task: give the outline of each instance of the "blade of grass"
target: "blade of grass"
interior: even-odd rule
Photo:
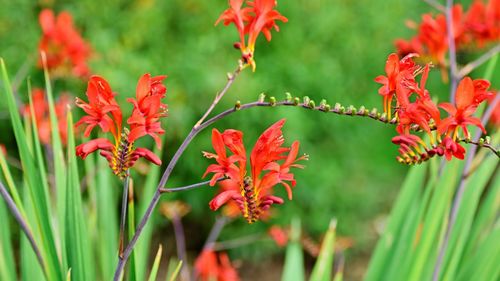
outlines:
[[[453,160],[445,164],[443,172],[436,185],[435,191],[433,195],[423,221],[423,227],[414,252],[412,259],[412,266],[407,277],[409,281],[426,280],[423,276],[426,272],[426,264],[433,268],[433,261],[439,249],[435,247],[432,247],[436,240],[440,239],[442,231],[443,223],[448,219],[447,214],[449,206],[453,197],[458,177],[463,165],[459,160]]]
[[[462,205],[458,211],[457,220],[451,231],[449,243],[444,256],[443,263],[442,278],[439,280],[454,280],[459,262],[464,250],[465,244],[469,237],[471,227],[477,207],[479,203],[481,194],[486,187],[489,180],[495,171],[496,165],[499,160],[495,157],[489,157],[483,161],[482,164],[470,178],[466,184]]]
[[[97,174],[97,185],[96,194],[98,229],[98,234],[97,249],[101,268],[102,280],[112,280],[114,272],[114,267],[118,260],[117,253],[118,246],[117,242],[118,234],[118,226],[116,220],[118,216],[116,208],[117,207],[116,192],[113,185],[112,179],[112,175],[108,168],[108,164],[103,157],[97,157],[97,163],[98,171],[103,171],[98,173]]]
[[[389,262],[393,253],[392,249],[394,241],[399,235],[401,227],[406,219],[406,215],[413,205],[412,203],[419,195],[420,190],[424,184],[427,169],[427,165],[423,164],[411,168],[402,186],[400,193],[392,210],[385,230],[378,242],[374,253],[371,259],[365,280],[382,280],[384,274],[387,270],[387,260]]]
[[[7,103],[15,136],[19,151],[25,178],[30,191],[31,198],[34,204],[36,221],[40,228],[41,240],[41,250],[42,254],[47,261],[47,274],[49,279],[54,280],[62,280],[63,276],[60,265],[55,245],[53,232],[50,219],[49,203],[46,196],[43,184],[40,182],[39,171],[32,153],[29,147],[18,110],[14,98],[4,61],[0,59],[1,70],[5,93],[5,99]]]
[[[93,276],[93,272],[90,255],[90,249],[88,239],[89,236],[85,224],[85,216],[83,215],[78,172],[78,168],[76,162],[75,143],[74,139],[72,113],[68,111],[67,115],[68,133],[68,142],[67,153],[68,165],[67,182],[66,205],[66,249],[68,260],[68,264],[71,269],[71,273],[72,279],[76,281],[81,280],[95,280],[95,276]]]
[[[18,280],[14,260],[13,248],[11,236],[11,232],[10,227],[11,223],[8,218],[7,211],[4,201],[0,199],[0,220],[3,224],[2,229],[0,232],[0,280]]]
[[[127,191],[128,196],[127,200],[128,208],[128,218],[127,216],[128,224],[128,238],[131,239],[135,233],[135,215],[134,192],[134,186],[132,178],[129,175],[127,180],[130,183],[126,184],[128,187],[128,193]],[[137,266],[135,253],[132,253],[130,258],[129,273],[128,278],[129,276],[129,281],[142,280],[137,275],[138,269],[137,271]]]
[[[46,96],[47,97],[50,121],[52,151],[55,181],[55,187],[57,196],[56,200],[57,204],[59,233],[62,237],[61,241],[64,241],[64,233],[66,233],[65,227],[66,209],[65,211],[66,203],[66,172],[67,174],[63,148],[59,132],[59,121],[57,118],[55,108],[55,102],[49,72],[47,66],[46,55],[42,51],[41,55],[44,72]],[[65,264],[64,255],[63,257],[63,264]]]
[[[500,208],[500,174],[498,170],[499,165],[497,165],[496,175],[492,183],[491,188],[480,205],[478,213],[474,221],[471,232],[468,239],[466,248],[464,252],[462,264],[464,263],[466,258],[472,256],[477,249],[477,246],[483,241],[485,236],[491,232],[497,219]]]
[[[337,222],[336,219],[332,219],[330,222],[329,228],[326,233],[321,245],[321,249],[312,272],[311,276],[309,280],[312,281],[327,281],[331,280],[332,276],[333,262],[334,261],[336,226]]]
[[[287,247],[285,258],[285,262],[281,279],[283,281],[292,280],[296,281],[300,281],[305,280],[305,273],[304,266],[303,253],[302,248],[300,243],[301,229],[301,225],[300,220],[297,218],[292,221],[291,228],[290,241]]]
[[[144,228],[142,236],[138,240],[134,251],[135,253],[135,259],[137,270],[137,277],[142,278],[146,278],[146,272],[149,255],[150,247],[153,231],[154,221],[157,215],[153,215],[152,219],[152,223],[147,224]],[[138,211],[137,216],[142,217],[146,212],[149,203],[149,199],[152,198],[156,190],[158,179],[160,176],[160,166],[150,165],[149,169],[138,203]],[[153,151],[155,155],[160,155],[160,150],[155,146]],[[161,143],[165,143],[164,135]]]
[[[178,261],[177,265],[171,274],[167,274],[167,279],[169,275],[171,277],[167,280],[169,281],[176,281],[182,267],[183,263],[182,261]]]
[[[148,281],[153,281],[157,280],[158,271],[162,256],[162,247],[163,246],[159,245],[157,253],[152,267],[151,272],[149,276]]]

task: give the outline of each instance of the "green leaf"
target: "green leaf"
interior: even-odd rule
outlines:
[[[378,242],[374,253],[371,259],[365,280],[384,280],[384,273],[389,270],[388,264],[394,252],[393,248],[395,240],[399,237],[408,214],[414,207],[415,200],[418,200],[421,188],[423,187],[427,168],[427,164],[422,164],[424,165],[415,166],[411,168],[402,186],[400,193],[392,210],[385,230]]]
[[[78,168],[76,162],[75,143],[74,139],[72,115],[69,111],[67,115],[68,131],[68,145],[67,149],[68,169],[67,183],[66,206],[66,250],[68,261],[68,265],[71,269],[72,280],[76,281],[85,280],[95,280],[93,273],[93,267],[91,262],[93,261],[90,256],[90,246],[88,240],[89,235],[85,226],[85,218],[83,212],[78,172]]]
[[[39,173],[40,171],[36,164],[34,157],[30,149],[25,131],[24,130],[11,86],[3,59],[0,59],[1,70],[4,88],[5,92],[4,97],[8,107],[15,136],[19,151],[25,179],[30,191],[30,196],[34,206],[34,214],[36,217],[36,223],[40,228],[41,253],[47,262],[46,269],[47,278],[51,280],[63,280],[63,275],[59,261],[55,245],[53,232],[50,218],[51,218],[48,199],[44,185],[40,180]]]
[[[11,239],[11,232],[10,227],[11,223],[8,218],[7,212],[7,208],[3,199],[0,199],[0,222],[2,222],[2,229],[0,232],[0,280],[17,280],[16,268],[14,260],[14,257]],[[0,156],[2,153],[0,151]]]
[[[167,280],[170,281],[176,281],[182,267],[183,263],[181,260],[171,259],[169,262],[167,274]]]
[[[157,253],[152,267],[150,275],[148,279],[150,281],[155,281],[157,278],[158,271],[161,260],[162,254],[162,247],[163,246],[159,245]]]
[[[135,234],[135,215],[134,192],[134,184],[132,179],[129,175],[128,194],[128,209],[127,213],[128,227],[128,232],[129,242]],[[138,270],[136,260],[136,256],[134,252],[132,252],[130,258],[130,264],[129,281],[141,280],[137,274]],[[161,250],[161,245],[159,250]]]
[[[334,258],[335,246],[335,240],[336,226],[337,222],[334,218],[330,223],[328,231],[327,231],[322,243],[320,252],[312,272],[310,279],[310,281],[327,281],[331,280],[332,276],[333,262]]]
[[[284,267],[281,279],[282,281],[286,281],[290,280],[299,281],[305,280],[305,273],[303,255],[301,244],[300,245],[301,227],[300,220],[295,218],[292,222],[291,227],[290,241],[287,247]]]

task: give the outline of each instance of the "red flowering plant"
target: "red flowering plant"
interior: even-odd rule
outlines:
[[[166,96],[167,89],[162,82],[167,76],[159,76],[153,77],[149,74],[144,74],[138,81],[136,92],[136,98],[128,98],[127,101],[133,104],[133,110],[131,116],[127,119],[130,129],[122,127],[122,111],[115,99],[115,94],[111,89],[107,81],[100,76],[91,76],[86,93],[89,103],[77,98],[76,102],[77,106],[83,109],[87,115],[80,119],[74,126],[86,125],[84,136],[89,137],[92,130],[98,125],[104,133],[110,132],[114,139],[114,143],[105,138],[99,138],[91,140],[76,147],[76,154],[84,159],[91,153],[100,150],[100,155],[106,158],[115,175],[121,178],[125,177],[127,170],[141,157],[157,165],[161,165],[161,160],[151,151],[145,148],[135,148],[134,144],[137,139],[147,135],[153,138],[160,149],[161,141],[159,136],[165,132],[161,127],[161,118],[166,116],[167,110],[167,105],[162,103],[162,99]]]
[[[211,187],[215,185],[217,181],[223,179],[224,189],[209,203],[211,210],[216,210],[231,200],[237,205],[245,219],[250,223],[257,221],[272,204],[283,204],[283,199],[272,194],[272,188],[278,184],[282,184],[286,189],[289,200],[293,199],[291,187],[295,186],[296,182],[289,168],[304,168],[295,162],[302,160],[307,160],[307,155],[298,157],[299,142],[295,140],[290,147],[284,147],[284,138],[281,130],[285,122],[284,119],[277,122],[264,131],[257,141],[250,155],[250,163],[251,175],[247,175],[246,164],[247,160],[245,148],[243,144],[243,133],[236,130],[226,130],[221,134],[216,128],[212,132],[212,143],[215,153],[204,152],[205,157],[216,160],[218,164],[211,164],[207,169],[204,176],[210,173],[214,173],[210,182]],[[227,155],[227,148],[233,155]]]
[[[454,34],[451,34],[454,44],[458,50],[466,50],[474,48],[481,48],[490,44],[497,44],[500,40],[500,0],[491,0],[485,3],[481,0],[475,0],[466,12],[461,4],[455,4],[451,10],[451,28]],[[398,51],[398,55],[403,56],[412,53],[416,53],[420,55],[420,59],[425,62],[432,62],[441,68],[444,79],[447,80],[446,67],[450,65],[446,58],[449,49],[448,28],[445,14],[441,13],[434,16],[431,13],[422,15],[422,22],[418,24],[410,22],[410,27],[417,29],[417,34],[409,40],[401,39],[395,40],[395,44]]]
[[[234,24],[239,34],[240,41],[234,44],[235,48],[241,50],[242,56],[242,61],[246,67],[246,65],[250,65],[255,72],[256,64],[254,58],[254,54],[256,41],[261,32],[263,33],[268,42],[272,40],[271,29],[279,31],[279,27],[276,23],[276,21],[281,21],[286,23],[289,20],[274,9],[277,5],[277,0],[256,0],[252,1],[236,0],[228,0],[230,7],[222,13],[222,14],[216,22],[217,25],[222,20],[224,25]],[[247,6],[243,7],[243,2],[246,2]],[[248,34],[248,41],[245,39]]]
[[[90,55],[90,49],[89,45],[81,36],[74,26],[72,16],[67,12],[62,12],[56,17],[53,11],[48,9],[43,9],[39,15],[39,22],[43,33],[39,43],[39,51],[46,53],[47,67],[51,72],[53,76],[57,77],[71,75],[82,78],[88,77],[90,73],[89,69],[87,65],[87,61]],[[39,67],[44,67],[41,58],[39,62]]]
[[[51,138],[51,129],[49,111],[49,105],[46,99],[44,90],[35,87],[32,92],[32,98],[34,111],[35,115],[34,118],[36,122],[38,131],[38,135],[41,143],[46,144],[50,144]],[[62,94],[59,99],[55,104],[55,111],[58,122],[58,129],[62,144],[66,144],[67,140],[67,125],[66,116],[67,108],[71,103],[70,95]],[[28,103],[23,109],[23,114],[28,117],[31,117],[30,107]]]
[[[484,134],[486,131],[479,118],[472,116],[481,103],[494,95],[493,91],[488,91],[490,84],[487,80],[479,79],[473,80],[469,77],[465,77],[459,84],[455,94],[455,105],[448,103],[442,103],[438,106],[448,112],[449,116],[441,119],[441,113],[436,105],[432,100],[429,92],[425,87],[430,69],[430,63],[423,67],[416,65],[411,59],[417,55],[410,54],[400,60],[396,54],[390,54],[386,63],[386,76],[381,75],[374,79],[383,86],[378,91],[384,98],[384,113],[390,118],[393,110],[392,99],[396,100],[394,110],[399,136],[393,138],[393,143],[400,145],[398,161],[407,164],[421,163],[436,155],[445,155],[448,161],[453,157],[464,159],[465,150],[458,142],[472,139],[466,125],[473,125],[479,127]],[[419,128],[428,134],[431,146],[427,145],[420,137],[412,134],[412,128]],[[419,83],[416,79],[417,75],[422,75]],[[459,129],[462,129],[463,134],[459,135]]]

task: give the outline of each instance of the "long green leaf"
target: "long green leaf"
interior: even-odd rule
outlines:
[[[153,281],[157,280],[158,271],[161,260],[162,254],[162,247],[163,246],[159,245],[157,253],[155,257],[155,258],[151,272],[149,276],[148,281]]]
[[[91,263],[89,242],[88,241],[88,233],[85,226],[85,216],[83,215],[77,164],[76,163],[75,144],[73,130],[73,122],[71,112],[68,112],[67,118],[68,126],[68,145],[67,149],[68,167],[66,203],[66,249],[69,267],[71,268],[71,277],[73,281],[88,280],[96,280],[93,276],[93,267]]]
[[[337,222],[334,218],[330,223],[330,224],[322,243],[320,252],[310,278],[309,281],[330,281],[332,278],[333,261],[334,259],[336,226]]]
[[[177,265],[173,270],[171,274],[167,274],[168,281],[176,281],[182,267],[183,263],[182,261],[178,261],[177,264]],[[170,269],[170,264],[169,267]],[[170,270],[169,271],[170,273]]]
[[[128,225],[128,235],[130,241],[135,233],[135,214],[134,191],[134,183],[131,177],[129,180],[128,193],[128,209],[127,213]],[[137,276],[138,270],[136,260],[136,256],[134,252],[131,253],[130,262],[129,281],[142,280]],[[161,250],[161,245],[159,250]]]
[[[10,222],[7,215],[7,209],[4,201],[0,198],[0,220],[2,223],[2,229],[0,232],[0,280],[17,280],[16,267],[15,267],[11,236]]]
[[[286,281],[290,280],[299,281],[305,280],[305,275],[303,253],[302,248],[300,243],[301,229],[300,219],[293,219],[291,226],[291,230],[290,241],[287,247],[285,259],[285,262],[281,279],[282,281]]]
[[[441,272],[443,277],[439,280],[454,280],[456,275],[457,267],[464,250],[465,244],[469,237],[470,230],[479,201],[482,193],[495,170],[498,160],[496,156],[492,156],[486,159],[467,182],[461,205],[458,211],[457,219],[452,229],[449,241],[443,260],[443,269]]]
[[[387,226],[378,242],[374,253],[371,259],[368,271],[364,280],[383,280],[384,274],[387,270],[387,262],[391,259],[393,252],[392,248],[395,239],[399,238],[399,234],[402,230],[402,226],[406,219],[406,214],[410,211],[413,206],[412,202],[417,198],[424,183],[427,168],[426,164],[417,166],[411,168],[403,184],[395,205],[391,213]]]
[[[50,219],[49,203],[46,196],[44,186],[40,181],[38,174],[39,170],[29,146],[14,97],[11,86],[3,59],[0,59],[1,69],[5,93],[4,97],[7,103],[15,136],[19,151],[25,178],[30,191],[31,200],[33,201],[35,210],[36,221],[40,228],[41,242],[42,248],[41,253],[47,261],[46,272],[48,279],[53,280],[62,280],[63,276],[59,262],[58,256],[55,245],[53,232]]]

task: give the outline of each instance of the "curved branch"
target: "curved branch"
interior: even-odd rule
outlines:
[[[0,182],[0,193],[14,217],[19,224],[23,232],[24,232],[30,243],[44,272],[46,273],[45,263],[42,257],[40,250],[35,240],[32,232],[25,218],[21,214],[19,210],[10,196],[10,195],[1,181]]]

